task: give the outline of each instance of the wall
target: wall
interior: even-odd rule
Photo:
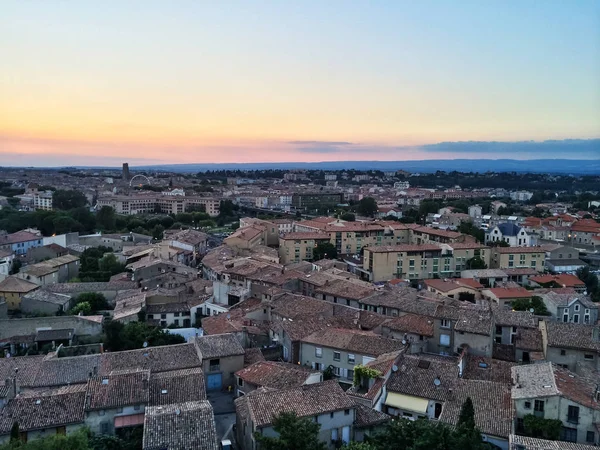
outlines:
[[[210,359],[203,360],[202,367],[206,380],[208,379],[208,375],[221,372],[222,376],[222,386],[225,387],[229,385],[235,386],[235,372],[242,369],[244,366],[244,355],[237,355],[219,358],[219,371],[210,371]]]
[[[97,335],[102,333],[102,324],[95,322],[76,316],[59,316],[55,317],[45,317],[29,318],[0,320],[0,339],[5,339],[14,336],[35,334],[37,329],[42,328],[59,329],[74,328],[77,335]]]
[[[8,305],[6,301],[0,300],[0,320],[5,319],[7,318],[8,312]]]
[[[560,348],[548,346],[546,352],[546,360],[556,364],[566,366],[571,371],[576,372],[577,364],[579,362],[591,369],[598,369],[600,366],[600,358],[597,352],[578,350],[567,348],[562,349]],[[585,360],[585,354],[594,356],[592,360]],[[565,354],[561,354],[562,350],[564,350]]]
[[[144,413],[145,409],[145,405],[137,405],[138,409],[136,410],[134,406],[124,406],[122,412],[116,409],[112,409],[88,411],[86,414],[85,425],[90,428],[90,431],[97,434],[107,434],[111,435],[115,433],[114,423],[115,417],[122,416],[140,414]],[[102,424],[106,424],[104,428]]]
[[[300,361],[302,365],[312,367],[312,363],[318,363],[323,365],[322,371],[331,365],[340,369],[340,375],[335,377],[339,378],[340,382],[349,383],[353,383],[353,371],[355,366],[363,364],[363,355],[354,354],[355,361],[353,364],[348,361],[349,352],[339,349],[335,349],[302,342],[300,344]],[[316,348],[321,347],[322,357],[316,357]],[[334,360],[334,351],[340,352],[340,360]]]
[[[39,301],[41,300],[25,297],[21,299],[21,304],[20,308],[23,313],[30,314],[42,314],[55,315],[57,312],[62,311],[64,312],[69,310],[70,306],[70,301],[63,305],[58,304],[46,301]]]
[[[493,344],[491,335],[487,336],[483,335],[465,332],[463,333],[454,331],[454,343],[455,351],[464,344],[469,345],[469,355],[492,357],[493,349]]]
[[[450,320],[450,328],[443,328],[441,325],[441,320],[435,318],[434,323],[434,335],[433,339],[429,340],[429,345],[428,350],[429,352],[445,354],[453,354],[456,350],[456,346],[454,343],[454,323]],[[448,335],[450,341],[449,346],[441,345],[440,340],[440,335]]]

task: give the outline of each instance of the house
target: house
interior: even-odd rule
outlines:
[[[219,390],[226,386],[234,386],[235,380],[235,373],[243,368],[244,364],[244,349],[236,338],[234,334],[229,333],[227,334],[221,334],[204,336],[195,338],[195,345],[202,359],[202,367],[205,375],[207,390]]]
[[[400,341],[382,337],[374,334],[360,331],[327,327],[301,339],[300,354],[300,362],[304,365],[320,371],[324,371],[331,367],[334,375],[341,383],[353,384],[354,368],[358,365],[364,365],[381,354],[399,350],[404,348],[404,344]]]
[[[56,243],[50,243],[42,246],[30,248],[26,255],[26,259],[28,263],[36,263],[41,262],[69,254],[68,249]],[[44,238],[44,244],[46,239]],[[65,240],[66,243],[66,237]]]
[[[502,241],[508,243],[510,247],[527,247],[531,245],[531,238],[524,229],[511,222],[505,222],[488,229],[485,233],[485,244],[491,244]]]
[[[401,208],[395,207],[380,207],[377,212],[376,217],[381,219],[390,216],[398,219],[402,218],[402,212]]]
[[[591,301],[588,296],[575,293],[557,293],[550,289],[546,292],[537,294],[542,300],[547,309],[550,313],[557,321],[590,324],[596,324],[599,318],[598,311],[598,304]]]
[[[511,394],[517,419],[516,426],[516,431],[522,433],[524,429],[524,418],[528,415],[533,415],[539,418],[558,420],[562,423],[559,440],[594,445],[599,443],[598,430],[597,425],[600,420],[600,392],[598,388],[597,380],[589,379],[548,362],[544,363],[516,366],[512,368],[513,385]]]
[[[585,292],[587,288],[584,282],[580,280],[577,276],[569,274],[559,274],[555,275],[547,274],[529,277],[528,279],[529,285],[535,287],[541,287],[552,288],[556,287],[561,288],[573,288],[576,292],[581,293]]]
[[[25,279],[41,286],[45,286],[51,284],[68,282],[70,280],[77,277],[79,273],[80,258],[76,256],[67,254],[68,255],[61,256],[38,263],[24,266],[16,276],[20,278]]]
[[[188,401],[161,406],[153,406],[146,408],[144,422],[143,442],[142,446],[143,450],[167,449],[174,450],[220,450],[212,405],[207,399],[199,401]]]
[[[450,279],[428,279],[424,280],[424,284],[430,292],[448,297],[472,302],[481,297],[481,290],[485,287],[473,278],[452,278]]]
[[[8,276],[12,268],[13,262],[15,257],[12,251],[4,249],[0,249],[0,281]]]
[[[54,293],[39,289],[26,293],[21,299],[20,308],[23,313],[28,314],[44,314],[53,315],[66,312],[71,308],[72,298],[70,295]]]
[[[0,234],[0,250],[7,250],[19,256],[26,254],[30,248],[36,247],[42,245],[43,239],[39,232],[35,233],[23,230],[10,234]]]
[[[433,319],[422,315],[410,314],[407,314],[387,320],[382,326],[382,336],[409,343],[411,353],[418,353],[423,351],[427,351],[428,341],[434,337],[434,323]]]
[[[397,370],[393,372],[386,384],[387,393],[381,410],[390,415],[415,420],[419,418],[439,419],[442,413],[443,405],[452,395],[452,389],[459,377],[459,370],[456,358],[421,354],[423,355],[406,355],[396,364]]]
[[[501,449],[508,450],[509,446],[509,437],[512,430],[514,413],[509,384],[489,381],[460,379],[454,386],[452,394],[444,404],[439,421],[454,427],[458,425],[462,405],[468,397],[473,401],[475,425],[481,433],[483,441],[487,442]]]
[[[4,298],[7,304],[9,310],[16,310],[20,309],[21,300],[24,295],[39,288],[39,285],[33,283],[19,278],[13,275],[11,275],[0,282],[0,298]]]
[[[558,245],[551,248],[544,246],[546,249],[546,260],[545,264],[548,270],[554,273],[576,272],[578,269],[587,265],[586,263],[579,259],[579,250],[569,246],[564,246]]]
[[[578,366],[585,367],[596,370],[600,370],[600,350],[599,327],[592,325],[588,325],[550,321],[542,321],[539,325],[543,337],[544,347],[544,353],[547,360],[573,371],[577,372]]]
[[[304,367],[289,363],[269,361],[258,361],[236,372],[235,376],[236,380],[236,396],[240,396],[245,395],[261,387],[273,389],[285,389],[302,386],[302,385],[318,383],[323,381],[323,376],[321,372],[311,370]]]
[[[510,269],[515,268],[530,268],[540,271],[544,271],[545,259],[545,251],[540,247],[496,247],[492,249],[492,254],[490,262],[490,268]]]
[[[238,230],[223,240],[224,244],[232,248],[247,249],[251,249],[259,245],[265,245],[265,237],[266,231],[264,226],[253,225],[237,229]]]
[[[484,289],[482,292],[482,296],[486,299],[502,308],[510,309],[512,306],[512,302],[518,300],[531,300],[533,293],[522,287],[498,287],[496,288]]]
[[[24,392],[9,400],[5,407],[0,410],[0,443],[9,442],[11,430],[15,422],[19,425],[20,440],[27,442],[31,440],[63,434],[70,434],[85,426],[85,407],[87,386],[83,385],[65,386],[48,390]]]
[[[494,346],[493,357],[499,359],[511,361],[521,361],[528,364],[532,359],[529,351],[542,352],[540,343],[541,335],[536,335],[538,323],[536,317],[530,311],[515,311],[505,308],[494,308],[492,314],[494,329]],[[529,343],[525,350],[522,345],[522,342],[518,342],[519,336],[524,336],[524,333],[530,333],[526,335],[531,337],[533,342]],[[531,345],[536,341],[536,346],[532,348]]]
[[[185,263],[193,263],[199,261],[200,257],[205,254],[208,248],[208,235],[199,231],[191,229],[181,230],[169,233],[167,233],[163,240],[168,242],[170,247],[180,249],[189,253],[191,258]]]
[[[333,449],[339,440],[347,444],[352,440],[356,409],[356,403],[342,389],[337,382],[331,380],[320,383],[280,390],[270,390],[262,389],[243,396],[235,400],[236,412],[236,428],[238,444],[243,448],[250,449],[257,448],[254,434],[258,432],[264,436],[278,436],[273,427],[274,419],[284,412],[295,412],[300,418],[309,418],[320,424],[319,440],[324,443],[328,449]]]
[[[477,356],[482,356],[491,357],[493,353],[492,324],[493,324],[490,310],[461,309],[458,318],[454,327],[454,346],[459,354],[463,348],[468,347],[469,354]]]
[[[486,287],[494,287],[496,283],[500,283],[508,281],[508,276],[503,270],[497,269],[482,269],[480,270],[463,270],[460,275],[463,279],[467,278],[475,280]]]
[[[279,256],[282,264],[287,264],[302,261],[313,261],[313,249],[320,244],[326,243],[330,243],[330,235],[326,233],[314,232],[293,232],[279,236]]]

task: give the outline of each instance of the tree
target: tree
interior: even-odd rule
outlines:
[[[115,253],[108,253],[103,256],[98,262],[100,271],[109,272],[111,276],[123,272],[125,269],[125,265],[119,262],[114,254]]]
[[[370,197],[364,197],[358,202],[357,207],[357,211],[360,215],[369,217],[373,217],[376,212],[378,211],[378,207],[377,203],[374,198]]]
[[[60,435],[58,434],[39,439],[34,439],[27,442],[22,442],[19,440],[15,442],[11,441],[4,445],[0,445],[0,450],[84,450],[89,450],[87,429],[82,429],[67,435]]]
[[[474,225],[472,222],[467,221],[465,222],[461,222],[457,230],[461,233],[473,236],[477,239],[478,242],[484,242],[485,238],[485,232],[481,229]]]
[[[77,296],[76,300],[76,304],[83,303],[88,303],[92,311],[95,312],[102,310],[112,309],[109,305],[107,300],[103,294],[95,292],[85,292]]]
[[[160,240],[163,238],[163,234],[165,229],[162,225],[158,224],[156,225],[155,225],[151,232],[153,239]]]
[[[467,397],[462,406],[460,412],[457,427],[463,427],[469,430],[475,429],[475,413],[473,403],[470,397]]]
[[[97,213],[96,217],[96,221],[99,227],[104,230],[114,230],[116,226],[116,222],[115,211],[112,207],[108,206],[102,206]]]
[[[337,250],[335,246],[329,242],[320,243],[315,246],[313,250],[313,260],[317,261],[321,259],[337,259]]]
[[[283,412],[273,420],[273,428],[280,435],[277,437],[267,437],[257,432],[254,436],[261,449],[262,450],[326,450],[326,444],[319,441],[318,435],[320,428],[320,424],[305,418],[300,418],[293,412]]]
[[[159,328],[144,322],[131,322],[125,325],[116,321],[110,321],[104,325],[105,343],[106,348],[111,351],[121,351],[142,348],[145,341],[150,346],[158,346],[185,343],[185,339],[181,336],[176,334],[171,334]]]
[[[16,420],[11,427],[10,438],[10,442],[13,443],[18,442],[20,438],[20,433],[19,424]]]
[[[219,208],[220,214],[218,214],[222,217],[231,217],[235,215],[235,211],[239,210],[239,206],[235,204],[230,200],[222,200],[221,199]]]
[[[340,219],[351,222],[354,222],[356,218],[354,214],[349,212],[348,212],[341,214]]]
[[[91,315],[92,311],[92,309],[89,303],[87,302],[81,302],[77,304],[70,310],[69,314],[72,315],[79,315],[80,313],[85,316],[87,315]]]
[[[466,261],[466,264],[467,270],[478,270],[487,269],[487,266],[481,257],[477,256],[476,256]]]
[[[14,259],[10,269],[9,274],[12,275],[19,273],[21,266],[22,268],[22,263],[20,259],[16,258]]]
[[[83,193],[79,191],[75,190],[56,190],[53,194],[53,200],[52,204],[54,209],[69,210],[85,206],[87,203],[87,199]]]
[[[491,247],[510,247],[510,244],[503,240],[499,240],[497,241],[490,241],[487,245]]]

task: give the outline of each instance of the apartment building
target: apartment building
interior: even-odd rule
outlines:
[[[279,250],[280,262],[285,265],[291,263],[303,261],[313,261],[313,250],[319,243],[330,243],[330,234],[313,232],[293,232],[279,237]]]
[[[0,250],[8,250],[17,255],[25,255],[29,248],[37,247],[43,245],[43,238],[39,232],[35,233],[27,230],[23,230],[9,234],[0,234]]]
[[[215,198],[194,196],[166,195],[151,195],[142,194],[138,195],[101,197],[97,200],[97,208],[104,206],[110,206],[119,214],[129,215],[158,213],[175,214],[192,210],[201,206],[204,206],[206,213],[213,217],[218,216],[219,212],[220,200]]]
[[[46,191],[44,192],[36,192],[33,196],[33,205],[36,210],[53,210],[53,191]]]
[[[480,257],[487,265],[489,261],[490,249],[480,244],[468,243],[442,244],[411,244],[368,247],[364,249],[363,270],[369,275],[369,281],[380,282],[396,278],[411,279],[425,279],[437,277],[444,278],[459,276],[461,271],[466,269],[468,260],[474,257]]]
[[[492,268],[509,269],[514,268],[529,268],[541,271],[544,271],[545,257],[545,252],[543,248],[539,247],[496,247],[492,249],[489,267]]]
[[[343,193],[330,193],[316,192],[314,193],[294,193],[292,196],[292,206],[297,209],[315,209],[323,207],[330,207],[332,208],[339,204],[343,203]]]

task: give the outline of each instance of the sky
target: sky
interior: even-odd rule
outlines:
[[[363,160],[405,160],[471,158],[543,158],[600,159],[600,1],[510,0],[499,2],[472,0],[405,0],[201,1],[105,0],[101,1],[33,0],[0,0],[0,165],[38,166],[135,164]]]

